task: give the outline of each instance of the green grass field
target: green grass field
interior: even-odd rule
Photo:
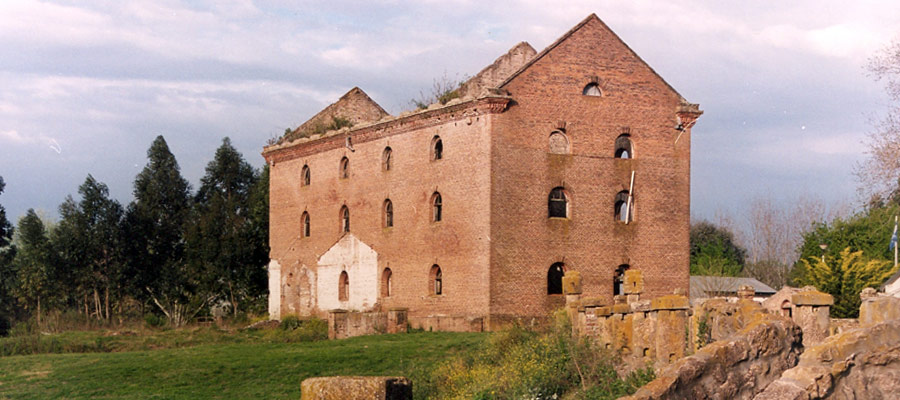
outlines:
[[[344,340],[301,343],[279,343],[257,334],[236,333],[229,335],[200,330],[193,333],[170,333],[177,338],[117,337],[109,339],[90,333],[75,333],[59,340],[80,341],[94,345],[85,347],[89,353],[17,355],[0,357],[0,399],[105,398],[166,399],[176,398],[201,399],[300,398],[300,381],[308,377],[339,375],[400,375],[413,377],[454,354],[475,351],[488,335],[469,333],[416,333],[359,337]],[[161,348],[156,350],[123,351],[123,350]]]

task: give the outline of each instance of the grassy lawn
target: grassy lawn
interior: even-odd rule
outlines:
[[[102,353],[44,354],[0,357],[0,399],[97,398],[136,398],[140,399],[201,398],[241,399],[246,398],[300,398],[300,381],[308,377],[336,375],[402,375],[412,377],[454,354],[473,351],[487,338],[485,333],[416,333],[359,337],[344,340],[303,343],[277,343],[260,336],[247,335],[225,336],[216,340],[214,344],[198,344],[210,339],[185,340],[184,346],[154,350],[122,351],[122,347],[153,348],[153,339],[114,339],[91,338],[87,342],[110,341],[98,346],[112,346],[117,352]]]

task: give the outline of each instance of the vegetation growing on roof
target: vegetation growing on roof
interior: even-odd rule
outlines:
[[[348,118],[335,115],[332,116],[330,121],[320,121],[307,128],[302,130],[292,131],[286,129],[283,139],[285,141],[289,141],[325,133],[325,132],[339,130],[346,127],[349,128],[353,127],[353,122]]]
[[[410,103],[418,109],[425,109],[430,105],[435,103],[446,104],[452,100],[460,97],[459,90],[469,77],[464,77],[461,79],[450,78],[445,74],[440,78],[434,78],[432,87],[428,93],[420,91],[418,98],[411,99]]]

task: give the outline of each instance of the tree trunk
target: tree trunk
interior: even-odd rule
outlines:
[[[233,286],[231,282],[229,282],[229,289],[230,293],[231,303],[233,310],[233,315],[236,319],[238,310],[237,303],[235,299],[234,291]]]
[[[37,312],[37,320],[38,330],[42,329],[41,328],[41,305],[40,296],[37,296],[37,308],[36,306]]]
[[[110,320],[109,298],[109,287],[108,282],[105,287],[105,318],[107,322]]]
[[[94,312],[97,318],[98,319],[102,319],[102,312],[99,293],[96,287],[93,288],[94,306]]]

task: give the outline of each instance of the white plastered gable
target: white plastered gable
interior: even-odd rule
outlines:
[[[319,309],[325,311],[333,309],[339,309],[365,311],[371,308],[377,302],[378,288],[378,253],[351,233],[347,233],[324,254],[318,259],[316,287],[317,304]],[[339,300],[339,279],[342,272],[347,272],[349,279],[349,286],[348,297],[346,301]]]

